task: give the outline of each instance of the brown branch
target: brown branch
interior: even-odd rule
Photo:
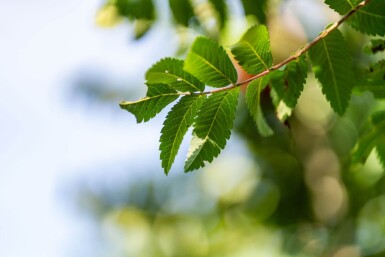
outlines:
[[[314,39],[303,47],[298,50],[288,58],[281,62],[262,72],[244,81],[225,87],[217,89],[211,91],[207,91],[200,93],[193,93],[196,94],[205,95],[217,93],[224,91],[230,90],[237,87],[241,86],[266,75],[280,68],[290,62],[298,58],[321,40],[326,37],[329,33],[336,29],[342,24],[350,17],[359,10],[368,4],[371,0],[364,0],[354,8],[351,10],[339,20],[329,26],[323,31]],[[184,94],[191,94],[189,93],[181,93]]]

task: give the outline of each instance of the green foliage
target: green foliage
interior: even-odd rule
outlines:
[[[121,107],[134,114],[138,122],[147,121],[153,117],[169,104],[182,97],[179,102],[174,105],[164,121],[160,139],[160,157],[165,173],[169,172],[185,135],[190,127],[193,127],[192,137],[184,168],[185,172],[201,168],[220,154],[230,136],[236,114],[236,108],[240,92],[245,95],[247,107],[259,133],[263,137],[275,138],[274,132],[282,131],[285,124],[278,124],[280,119],[290,123],[291,112],[296,106],[305,84],[308,73],[313,71],[321,87],[322,91],[335,113],[343,117],[348,107],[353,92],[371,91],[376,99],[385,99],[385,60],[378,58],[363,74],[352,72],[359,71],[362,65],[354,63],[348,45],[338,27],[346,21],[357,30],[369,35],[384,34],[383,16],[385,8],[384,1],[375,0],[362,2],[357,0],[343,0],[331,1],[324,2],[343,16],[339,21],[328,27],[311,42],[281,62],[274,65],[270,45],[269,33],[265,25],[253,25],[241,38],[238,42],[227,50],[214,39],[204,36],[197,37],[187,52],[185,60],[170,58],[164,58],[149,68],[146,74],[146,81],[148,88],[147,96],[135,102],[122,102]],[[366,124],[366,128],[360,135],[351,158],[353,163],[365,161],[375,147],[380,159],[384,161],[385,112],[380,112],[372,115],[371,121]],[[193,16],[194,2],[169,1],[176,23],[187,26]],[[211,0],[209,5],[216,10],[222,25],[227,18],[228,9],[225,0]],[[373,55],[383,51],[384,42],[383,38],[374,38],[365,51]],[[243,81],[238,81],[238,73],[232,61],[239,63],[240,68],[250,76]],[[246,10],[252,1],[242,1],[246,14],[261,15],[259,11]],[[176,13],[182,9],[189,14],[184,18]],[[357,139],[352,139],[349,148],[344,152],[350,152]],[[267,1],[262,1],[258,7],[265,8]],[[235,60],[230,59],[229,49]],[[309,64],[313,65],[312,70],[308,70]]]
[[[385,99],[385,60],[381,60],[373,65],[372,64],[366,72],[364,78],[361,79],[358,83],[357,88],[362,91],[368,91],[372,92],[375,98],[381,99]]]
[[[370,3],[361,9],[354,15],[349,19],[348,24],[357,30],[363,33],[371,35],[376,35],[385,36],[385,1],[381,0],[371,0]]]
[[[268,0],[259,0],[257,6],[254,0],[241,0],[244,10],[245,14],[255,16],[261,24],[266,24],[266,10],[268,2]]]
[[[270,46],[269,35],[267,29],[264,25],[259,25],[251,28],[244,34],[239,43],[232,47],[232,52],[235,58],[245,71],[250,74],[257,74],[265,70],[267,70],[271,67],[273,59],[270,50]]]
[[[168,114],[163,125],[164,125],[161,132],[160,143],[160,148],[161,152],[160,157],[162,161],[162,166],[167,174],[169,171],[181,144],[184,136],[189,128],[193,123],[195,117],[205,98],[205,95],[196,95],[194,96],[183,96],[180,100],[172,109]]]
[[[247,89],[246,96],[246,100],[249,111],[252,116],[261,135],[265,136],[269,136],[273,134],[273,131],[268,124],[265,119],[261,106],[261,94],[262,90],[266,87],[269,81],[268,75],[263,77],[255,80],[250,83]]]
[[[185,171],[191,171],[204,166],[206,161],[211,162],[215,156],[216,158],[221,150],[225,147],[227,139],[229,139],[233,125],[239,93],[239,87],[228,91],[212,95],[206,99],[198,113],[198,114],[194,122],[193,136],[191,144],[187,157],[185,165]]]
[[[379,153],[382,153],[383,147],[381,144],[385,139],[385,111],[381,111],[373,114],[371,118],[371,122],[361,138],[360,139],[356,147],[352,157],[354,163],[361,162],[365,162],[372,150],[378,145]]]
[[[213,40],[205,37],[198,37],[194,42],[186,58],[184,66],[185,70],[198,78],[207,85],[214,87],[223,87],[231,84],[235,84],[237,80],[237,73],[229,57],[226,53],[222,46]]]
[[[385,39],[379,38],[375,38],[377,39],[371,39],[371,41],[370,45],[364,46],[366,47],[362,50],[367,54],[375,54],[381,52],[385,50]]]
[[[308,65],[305,56],[298,57],[298,59],[287,64],[284,70],[280,70],[274,71],[271,75],[271,86],[275,92],[279,96],[279,100],[283,100],[288,107],[293,108],[296,106],[297,101],[304,87],[305,82],[307,75],[308,69]]]
[[[331,8],[337,12],[342,15],[347,13],[348,12],[357,5],[360,1],[361,0],[325,0],[325,3]]]
[[[381,0],[372,0],[366,6],[359,10],[348,20],[348,24],[352,26],[355,29],[363,33],[371,35],[378,35],[385,36],[385,1]],[[329,5],[333,9],[342,15],[353,9],[355,6],[361,2],[361,0],[325,0],[325,3]]]
[[[313,66],[313,70],[317,79],[318,79],[321,84],[322,90],[332,107],[334,111],[341,115],[343,115],[348,105],[354,83],[352,68],[352,59],[347,49],[347,45],[340,31],[338,30],[334,30],[326,37],[320,40],[318,44],[311,48],[308,53]]]
[[[173,88],[168,85],[164,84],[149,84],[148,87],[147,95],[146,97],[134,102],[126,101],[120,103],[120,107],[134,114],[136,118],[138,123],[143,121],[147,121],[154,117],[161,111],[169,104],[176,100],[180,95]]]
[[[169,1],[169,3],[171,11],[175,21],[179,24],[188,27],[191,20],[193,20],[194,16],[194,11],[190,1],[170,0]]]
[[[385,137],[382,139],[378,141],[380,142],[377,142],[376,148],[377,154],[381,163],[385,170]]]
[[[120,14],[129,18],[134,19],[146,19],[151,20],[155,18],[154,5],[152,0],[116,0],[116,5]]]
[[[183,70],[183,61],[171,58],[165,58],[155,64],[147,71],[146,76],[147,82],[152,84],[157,83],[163,83],[169,85],[176,90],[183,92],[189,92],[204,91],[204,84],[190,74]]]
[[[218,14],[219,18],[219,24],[222,29],[224,25],[224,24],[227,19],[227,8],[226,4],[224,0],[209,0],[209,1],[214,7]]]

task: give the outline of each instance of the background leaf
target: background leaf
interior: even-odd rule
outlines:
[[[186,58],[184,65],[184,69],[199,79],[206,84],[215,87],[223,87],[231,84],[235,84],[237,80],[237,72],[230,59],[223,47],[213,40],[205,37],[198,37],[194,42]]]
[[[379,144],[385,140],[385,111],[379,111],[381,112],[374,113],[371,118],[371,126],[364,132],[362,137],[360,138],[358,143],[352,156],[353,163],[361,162],[365,162],[369,155],[373,149],[375,147]],[[380,151],[384,148],[380,146],[377,150],[380,149]]]
[[[306,81],[308,66],[305,56],[298,57],[298,59],[287,64],[284,70],[277,70],[272,73],[270,81],[272,87],[281,100],[282,99],[289,108],[294,108],[301,93],[304,87]]]
[[[374,38],[376,39],[371,39],[371,40],[370,44],[365,46],[363,50],[366,54],[375,54],[381,52],[385,50],[385,39],[381,38]]]
[[[258,25],[251,28],[242,36],[240,42],[233,46],[231,50],[235,58],[245,71],[250,74],[257,74],[265,70],[268,70],[271,66],[273,61],[272,56],[270,49],[270,45],[269,36],[266,26],[262,25]]]
[[[354,82],[353,77],[353,68],[352,59],[348,51],[348,47],[340,31],[336,29],[328,34],[328,36],[322,39],[308,51],[310,59],[312,63],[314,72],[316,77],[320,83],[322,88],[322,92],[330,103],[334,111],[341,115],[345,112],[349,102]]]
[[[340,14],[343,15],[347,13],[352,9],[359,3],[362,1],[360,0],[325,0],[325,3],[331,8]]]
[[[146,97],[134,102],[129,101],[125,101],[120,103],[120,107],[130,112],[135,115],[137,122],[139,123],[143,121],[147,121],[154,117],[161,111],[169,104],[177,99],[180,95],[175,90],[168,85],[164,84],[149,84],[148,87],[147,95]]]
[[[365,73],[363,78],[357,83],[357,89],[361,91],[368,91],[372,92],[374,97],[378,99],[385,99],[385,60],[381,60],[375,64],[370,66],[366,73]]]
[[[161,60],[155,64],[147,71],[146,76],[147,83],[162,83],[167,84],[179,91],[186,92],[190,92],[203,91],[205,85],[195,77],[183,70],[183,61],[178,59],[170,58],[166,58]]]
[[[187,27],[189,26],[189,22],[194,19],[194,11],[190,1],[186,0],[183,1],[179,0],[169,0],[169,5],[174,19],[177,23]]]
[[[227,19],[227,6],[224,0],[209,0],[209,2],[211,2],[215,9],[218,14],[219,18],[218,20],[219,24],[219,27],[222,28],[224,27],[224,24]]]
[[[261,107],[261,94],[262,90],[266,87],[269,81],[269,76],[265,76],[260,78],[253,81],[248,85],[246,93],[246,100],[248,108],[255,122],[259,132],[263,136],[272,136],[273,132],[269,125],[266,121]]]
[[[376,149],[378,157],[381,163],[385,170],[385,137],[379,141],[376,146]]]
[[[266,12],[268,0],[259,0],[257,5],[255,1],[256,0],[242,0],[242,3],[244,11],[246,15],[251,15],[255,16],[258,20],[260,24],[266,24]]]
[[[225,147],[227,139],[229,139],[234,122],[235,114],[239,93],[239,87],[227,91],[211,95],[207,98],[200,109],[194,123],[193,136],[190,147],[185,164],[185,171],[191,171],[204,166],[206,161],[211,162],[220,152]]]
[[[168,114],[163,124],[163,127],[161,131],[160,144],[160,152],[161,150],[160,158],[162,161],[162,165],[167,175],[177,154],[177,153],[182,142],[183,138],[186,133],[188,129],[193,123],[196,114],[198,110],[201,106],[205,98],[205,95],[197,96],[198,95],[192,96],[186,96],[182,97],[178,103],[174,106]]]

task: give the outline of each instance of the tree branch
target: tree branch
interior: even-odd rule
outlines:
[[[288,58],[281,62],[262,72],[248,79],[233,85],[217,89],[211,91],[207,91],[200,93],[192,93],[194,94],[205,95],[218,93],[224,91],[230,90],[237,87],[241,86],[250,82],[266,75],[280,68],[290,62],[296,59],[309,50],[313,46],[328,35],[331,32],[336,29],[342,24],[350,17],[359,10],[368,4],[372,0],[364,0],[354,8],[351,10],[339,20],[329,26],[323,31],[314,39],[303,47],[298,50]],[[182,93],[183,95],[188,94],[192,94],[190,93]]]

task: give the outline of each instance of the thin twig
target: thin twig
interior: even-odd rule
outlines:
[[[298,50],[288,58],[281,62],[262,72],[248,79],[229,86],[217,89],[211,91],[207,91],[199,93],[193,93],[200,95],[205,95],[217,93],[224,91],[230,90],[237,87],[241,86],[250,82],[266,75],[280,68],[290,62],[298,58],[321,40],[326,37],[329,33],[336,29],[342,24],[350,17],[359,10],[368,4],[371,0],[364,0],[354,8],[351,10],[339,20],[328,27],[323,31],[314,39],[303,47]],[[181,95],[192,94],[190,93],[181,93]]]

